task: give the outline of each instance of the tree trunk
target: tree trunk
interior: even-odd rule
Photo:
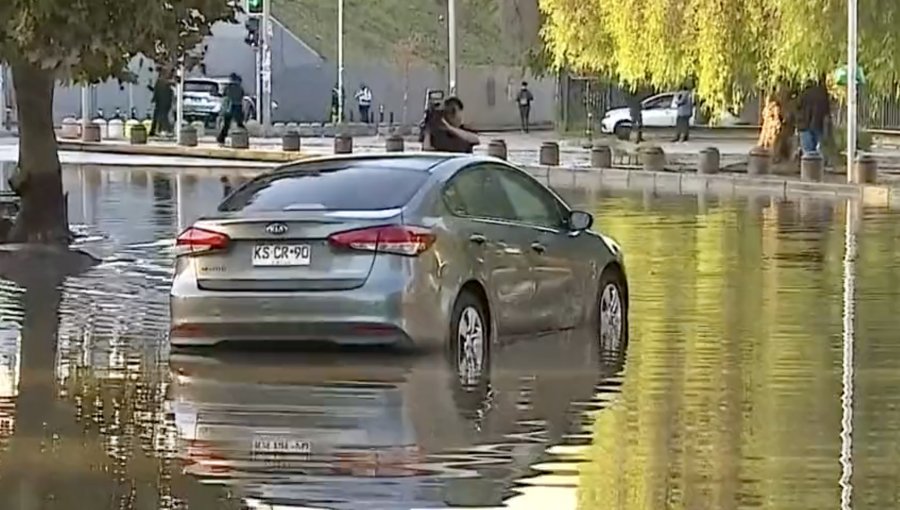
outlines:
[[[11,180],[12,189],[21,197],[21,209],[8,237],[7,242],[21,242],[67,245],[69,241],[69,231],[66,222],[65,202],[62,188],[61,169],[52,115],[55,81],[53,72],[22,61],[12,62],[13,83],[15,87],[19,130],[19,165],[17,173]]]
[[[758,145],[770,150],[774,163],[792,160],[795,152],[794,137],[795,123],[793,117],[791,95],[790,90],[786,87],[783,87],[767,96],[762,117],[762,127],[758,141]]]

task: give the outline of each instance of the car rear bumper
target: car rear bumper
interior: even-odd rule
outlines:
[[[316,341],[352,345],[393,345],[429,347],[444,343],[448,319],[442,310],[440,293],[430,286],[415,285],[411,275],[397,274],[396,278],[371,278],[361,287],[349,290],[284,292],[211,291],[199,289],[192,272],[188,270],[175,277],[170,295],[171,328],[170,341],[173,346],[203,346],[229,341]]]

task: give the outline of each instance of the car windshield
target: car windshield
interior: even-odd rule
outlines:
[[[186,81],[184,84],[184,92],[203,93],[218,96],[219,94],[219,87],[216,82],[206,81]]]
[[[392,209],[404,206],[428,178],[429,174],[421,170],[390,168],[383,166],[362,164],[342,168],[325,170],[321,172],[296,170],[277,173],[253,180],[225,200],[218,209],[223,212],[254,211],[315,210],[342,210],[351,211]]]

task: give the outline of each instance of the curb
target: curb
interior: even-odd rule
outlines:
[[[58,141],[58,147],[60,151],[101,153],[110,154],[205,158],[243,161],[285,163],[301,160],[310,157],[310,154],[254,149],[236,149],[220,147],[186,147],[175,145],[140,145],[80,142],[81,141]]]
[[[843,183],[809,182],[774,176],[751,177],[739,174],[703,174],[680,172],[654,172],[642,170],[550,167],[542,166],[525,166],[522,168],[550,186],[563,187],[595,187],[619,190],[651,191],[655,193],[693,195],[711,193],[735,196],[757,196],[761,195],[784,198],[813,197],[837,199],[858,199],[867,207],[900,208],[900,189],[885,185],[863,185]]]

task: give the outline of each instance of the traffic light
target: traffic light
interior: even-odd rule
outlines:
[[[247,35],[244,42],[251,46],[255,47],[259,46],[260,42],[260,23],[259,18],[253,17],[246,20],[245,26],[247,30]]]
[[[261,15],[263,12],[263,4],[264,0],[247,0],[247,13],[252,16],[255,15]]]

